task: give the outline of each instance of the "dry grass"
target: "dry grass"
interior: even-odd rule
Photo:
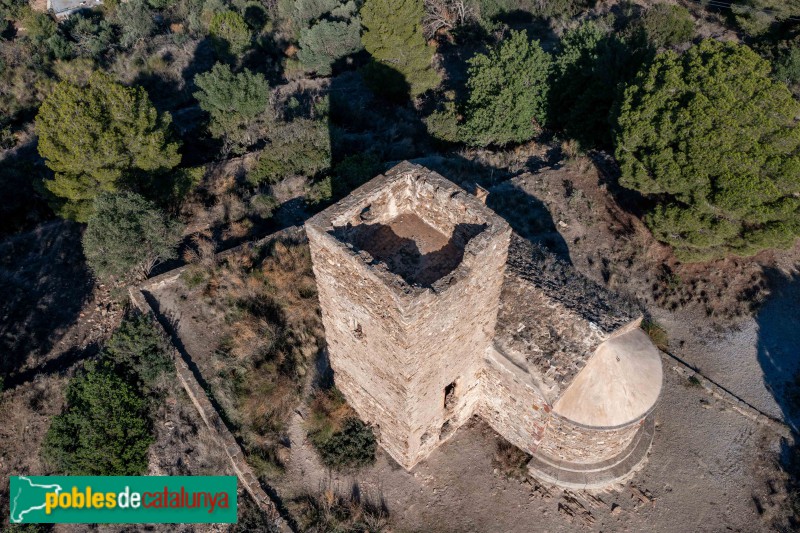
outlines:
[[[285,445],[288,417],[299,401],[303,380],[324,342],[308,246],[300,237],[275,239],[262,247],[228,256],[209,270],[199,264],[185,272],[181,279],[186,285],[197,289],[203,301],[224,317],[223,330],[210,362],[211,367],[203,370],[215,399],[221,406],[228,421],[244,444],[248,459],[260,475],[271,477],[279,473],[288,455]]]
[[[665,329],[655,321],[646,319],[642,321],[641,327],[648,335],[657,348],[662,351],[667,351],[669,347],[668,335]]]
[[[508,478],[523,480],[527,477],[527,464],[531,458],[531,456],[498,436],[496,449],[492,461],[493,467]]]
[[[344,397],[338,389],[333,388],[326,390],[320,390],[316,391],[311,402],[310,416],[307,423],[308,434],[313,435],[321,441],[327,440],[335,433],[341,430],[344,421],[349,418],[357,417],[356,413],[347,403]]]
[[[389,516],[388,512],[383,504],[373,502],[361,495],[357,487],[354,487],[350,495],[345,496],[337,493],[332,488],[328,488],[315,495],[310,493],[296,499],[292,504],[300,526],[304,532],[311,533],[355,532],[364,533],[377,533],[388,531],[389,521]]]

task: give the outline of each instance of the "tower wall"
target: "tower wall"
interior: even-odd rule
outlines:
[[[306,224],[330,359],[336,385],[363,419],[377,427],[381,444],[403,467],[410,468],[450,435],[473,414],[480,397],[478,376],[494,332],[510,233],[508,225],[472,196],[436,174],[411,164],[403,164],[352,193],[348,198],[317,215]],[[419,281],[412,279],[417,273],[406,267],[407,257],[390,255],[394,248],[403,248],[403,253],[418,252],[416,259],[423,270]]]

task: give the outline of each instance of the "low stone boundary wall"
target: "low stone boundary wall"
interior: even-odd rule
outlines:
[[[192,370],[193,364],[188,354],[184,355],[173,345],[173,354],[178,379],[204,422],[225,452],[239,481],[258,506],[273,522],[277,530],[283,533],[291,533],[292,529],[280,513],[278,504],[264,489],[245,459],[241,448],[235,438],[210,400],[205,390]],[[143,313],[152,315],[167,338],[173,338],[161,323],[145,296],[145,292],[176,281],[188,265],[175,269],[150,279],[138,286],[129,288],[130,300],[136,308]],[[244,244],[216,254],[218,259],[237,253],[243,250],[254,248],[281,236],[293,236],[303,231],[299,228],[294,227],[274,233],[257,241]]]

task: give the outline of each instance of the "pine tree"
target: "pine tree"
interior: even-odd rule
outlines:
[[[771,66],[746,45],[706,40],[680,56],[672,51],[658,55],[652,64],[641,71],[635,82],[627,88],[619,117],[615,145],[622,173],[621,184],[651,197],[657,205],[644,219],[658,239],[672,245],[679,257],[688,260],[703,260],[732,254],[751,255],[765,248],[789,246],[800,233],[800,127],[797,122],[800,106],[784,84],[771,79]]]
[[[467,84],[470,94],[464,108],[465,122],[462,128],[463,137],[471,144],[481,146],[524,142],[536,136],[539,125],[544,123],[547,107],[548,81],[552,60],[542,49],[537,41],[530,41],[525,33],[512,31],[510,36],[487,54],[478,54],[469,61],[469,78]]]
[[[64,82],[58,84],[41,106],[36,119],[39,152],[55,175],[54,179],[45,182],[45,187],[64,202],[58,209],[61,216],[85,222],[90,214],[92,201],[99,192],[114,192],[121,188],[135,187],[151,175],[163,175],[180,163],[179,144],[171,141],[169,128],[171,119],[168,113],[158,114],[143,88],[129,88],[115,82],[109,75],[97,72],[90,77],[88,85],[83,87]]]
[[[440,82],[440,77],[432,67],[433,50],[427,45],[423,33],[422,22],[424,15],[424,8],[422,0],[366,0],[360,12],[363,28],[362,41],[366,49],[380,66],[369,71],[373,77],[382,78],[373,81],[375,86],[383,83],[397,85],[396,77],[389,75],[387,68],[403,76],[413,97],[437,86]],[[397,92],[397,88],[388,86],[384,89],[389,93]]]
[[[234,74],[227,64],[216,63],[209,72],[198,74],[195,78],[195,83],[200,90],[194,93],[202,109],[211,115],[209,130],[214,137],[225,139],[226,148],[233,148],[238,151],[252,144],[260,135],[267,119],[265,114],[269,106],[270,91],[268,83],[262,74],[254,73],[247,69]]]

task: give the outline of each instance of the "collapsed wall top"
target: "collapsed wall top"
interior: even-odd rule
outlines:
[[[508,224],[480,201],[442,176],[419,165],[403,162],[359,188],[342,200],[308,220],[306,226],[367,266],[370,273],[391,289],[399,299],[406,300],[444,292],[453,286],[469,272],[475,257],[492,246],[498,235],[511,232]]]

